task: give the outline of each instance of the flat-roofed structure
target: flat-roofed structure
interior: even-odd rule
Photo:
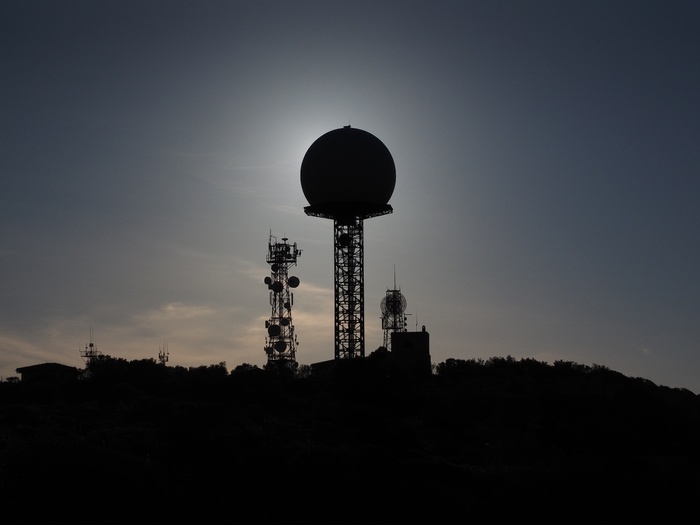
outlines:
[[[399,363],[416,377],[426,377],[432,375],[432,370],[429,339],[429,334],[423,326],[421,331],[405,332],[391,332],[391,352],[395,363]]]

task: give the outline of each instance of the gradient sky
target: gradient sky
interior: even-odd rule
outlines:
[[[14,376],[18,367],[47,362],[84,367],[80,353],[93,333],[98,352],[127,359],[155,358],[166,343],[172,366],[266,364],[264,320],[270,316],[265,259],[269,234],[297,243],[303,254],[290,273],[300,278],[292,313],[299,341],[297,361],[308,364],[333,358],[333,221],[306,216],[299,172],[304,153],[318,136],[348,124],[374,134],[388,146],[398,168],[391,215],[365,220],[366,352],[381,346],[380,302],[395,279],[407,300],[410,330],[425,326],[430,335],[432,361],[508,356],[603,366],[662,385],[700,391],[700,3],[693,1],[304,1],[4,0],[0,6],[0,377]]]

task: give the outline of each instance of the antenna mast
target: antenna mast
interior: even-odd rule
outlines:
[[[161,348],[160,346],[158,356],[159,362],[161,365],[165,365],[168,362],[169,358],[168,344],[166,340]]]
[[[97,350],[94,341],[94,332],[92,327],[90,327],[90,336],[89,343],[85,345],[85,349],[80,352],[84,362],[88,365],[95,360],[99,358],[100,354]]]

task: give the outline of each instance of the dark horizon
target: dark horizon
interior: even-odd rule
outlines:
[[[242,520],[248,523],[392,523],[420,514],[440,522],[457,519],[533,519],[576,518],[682,519],[697,508],[699,454],[696,443],[700,425],[700,398],[686,390],[655,386],[647,380],[627,378],[611,369],[566,363],[550,365],[530,359],[449,360],[439,364],[434,375],[417,379],[380,351],[365,359],[343,361],[330,375],[297,377],[265,371],[249,364],[230,371],[216,365],[187,370],[144,361],[100,360],[88,379],[51,384],[0,384],[0,501],[5,502],[5,516],[31,518],[37,498],[51,506],[53,523],[142,523],[175,518],[220,523]]]

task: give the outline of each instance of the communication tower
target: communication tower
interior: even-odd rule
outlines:
[[[349,359],[365,356],[364,286],[364,220],[392,213],[393,209],[388,203],[395,187],[396,173],[393,158],[387,148],[377,137],[361,129],[352,128],[348,126],[325,133],[310,146],[303,159],[301,167],[301,183],[304,194],[309,204],[304,210],[307,215],[334,220],[334,249],[335,359]]]
[[[265,323],[267,334],[264,349],[267,355],[267,368],[282,367],[296,368],[298,364],[295,357],[296,347],[298,343],[292,320],[293,293],[290,292],[290,288],[296,288],[300,282],[297,276],[288,276],[289,269],[296,264],[301,252],[296,243],[290,245],[286,237],[279,242],[270,232],[268,247],[267,262],[270,266],[270,276],[265,277],[264,281],[270,291],[271,317]]]
[[[165,366],[169,359],[168,343],[165,341],[162,347],[159,347],[158,359],[160,364]]]
[[[96,348],[94,341],[94,332],[92,327],[90,327],[90,341],[85,346],[84,350],[81,350],[81,356],[86,364],[88,365],[95,360],[98,359],[101,354]]]
[[[407,318],[405,313],[407,304],[406,299],[396,285],[396,278],[394,273],[394,289],[387,290],[385,297],[382,298],[380,306],[382,315],[381,319],[384,332],[384,339],[383,346],[389,350],[391,350],[392,333],[406,331],[406,324]]]

